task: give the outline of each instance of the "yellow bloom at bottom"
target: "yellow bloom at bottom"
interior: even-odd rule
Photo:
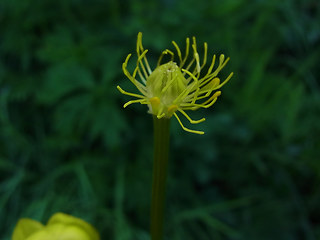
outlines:
[[[62,213],[56,213],[51,217],[46,225],[41,224],[41,223],[31,219],[23,218],[19,220],[15,228],[12,236],[12,240],[101,240],[98,233],[93,226],[86,222],[81,219]]]
[[[147,104],[150,113],[154,115],[159,119],[175,117],[178,121],[182,128],[186,131],[198,134],[203,134],[203,131],[192,130],[185,127],[182,123],[177,113],[181,114],[192,124],[196,124],[205,121],[205,118],[193,121],[185,111],[188,110],[196,110],[200,108],[209,108],[216,102],[221,93],[219,89],[229,81],[234,73],[230,73],[225,80],[221,82],[218,76],[219,72],[223,69],[229,60],[222,53],[219,57],[219,63],[216,65],[216,55],[212,56],[211,64],[206,67],[208,46],[204,42],[204,55],[201,62],[197,49],[196,38],[192,37],[192,45],[188,37],[186,40],[186,48],[184,56],[176,43],[172,41],[176,51],[176,56],[173,51],[167,49],[163,51],[159,58],[157,66],[153,71],[148,62],[146,55],[148,51],[143,48],[142,43],[142,33],[138,34],[136,49],[138,59],[133,73],[128,72],[127,67],[131,54],[128,55],[122,67],[124,73],[137,89],[140,93],[139,94],[128,92],[117,86],[118,90],[123,94],[138,98],[125,103],[124,108],[133,103]],[[171,59],[163,63],[163,59],[166,54]],[[192,49],[192,55],[190,52],[190,44]]]

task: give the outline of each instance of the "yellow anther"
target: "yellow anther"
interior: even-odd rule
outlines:
[[[219,58],[220,65],[221,64],[223,63],[225,58],[224,54],[221,54]]]
[[[216,91],[212,97],[212,99],[219,97],[221,95],[221,91],[217,91],[217,93]]]
[[[167,112],[168,110],[168,115],[171,117],[172,116],[174,112],[178,110],[178,106],[176,105],[172,105],[168,107]]]
[[[217,86],[220,84],[220,79],[216,77],[217,78],[215,78],[211,80],[209,79],[205,81],[200,84],[200,87],[202,87],[201,90],[202,92],[206,91],[210,91],[211,89],[211,91]]]
[[[160,99],[157,97],[151,97],[153,98],[149,98],[151,99],[149,100],[152,105],[154,106],[158,106],[160,103]]]

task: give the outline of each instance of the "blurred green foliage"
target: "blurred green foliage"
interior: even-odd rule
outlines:
[[[138,31],[144,32],[144,45],[149,51],[149,58],[155,60],[163,49],[172,48],[171,39],[183,46],[186,37],[196,36],[199,43],[207,41],[211,52],[230,56],[231,60],[224,72],[234,71],[235,75],[229,84],[223,88],[222,96],[213,108],[193,113],[194,118],[205,115],[208,121],[198,126],[207,132],[203,137],[183,132],[176,122],[172,121],[172,142],[168,189],[166,231],[167,239],[185,240],[234,239],[240,240],[299,239],[311,240],[320,239],[320,124],[319,65],[320,60],[320,3],[316,0],[267,0],[183,1],[169,0],[155,1],[49,0],[41,1],[1,0],[0,8],[0,239],[9,239],[15,224],[20,217],[29,217],[45,222],[54,212],[63,211],[83,218],[97,227],[103,239],[128,240],[134,239],[141,240],[148,239],[150,190],[152,162],[152,121],[144,106],[134,106],[122,111],[122,104],[129,99],[119,94],[115,87],[119,84],[129,91],[133,89],[121,70],[121,65],[128,53],[133,52]]]

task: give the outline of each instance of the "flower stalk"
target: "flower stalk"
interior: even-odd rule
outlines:
[[[166,195],[166,191],[167,171],[169,151],[170,129],[170,118],[163,118],[159,119],[153,115],[154,135],[154,155],[152,183],[151,210],[150,232],[151,236],[151,240],[163,240],[163,232],[164,212]]]

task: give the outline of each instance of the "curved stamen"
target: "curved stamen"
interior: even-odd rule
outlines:
[[[147,100],[145,99],[139,99],[137,100],[133,100],[129,101],[125,104],[122,106],[125,108],[129,105],[133,104],[133,103],[148,104]]]
[[[207,119],[203,118],[198,120],[193,120],[185,113],[186,112],[181,109],[178,109],[178,111],[182,113],[189,121],[191,124],[197,124],[202,122],[206,120]]]
[[[126,95],[135,97],[140,98],[144,98],[146,97],[138,94],[128,92],[124,90],[119,86],[117,86],[117,88],[121,93]]]
[[[176,49],[179,59],[180,63],[182,63],[182,57],[181,52],[179,47],[174,40],[173,42],[172,40],[172,43]]]
[[[174,53],[171,51],[167,49],[163,51],[160,56],[158,60],[157,66],[160,66],[161,64],[162,59],[164,55],[169,54],[171,55],[171,61],[175,60],[174,59]]]
[[[193,130],[189,129],[184,126],[179,118],[176,113],[173,113],[173,114],[176,118],[178,121],[180,125],[183,129],[184,130],[188,132],[189,132],[202,135],[203,134],[205,133],[202,131]]]

